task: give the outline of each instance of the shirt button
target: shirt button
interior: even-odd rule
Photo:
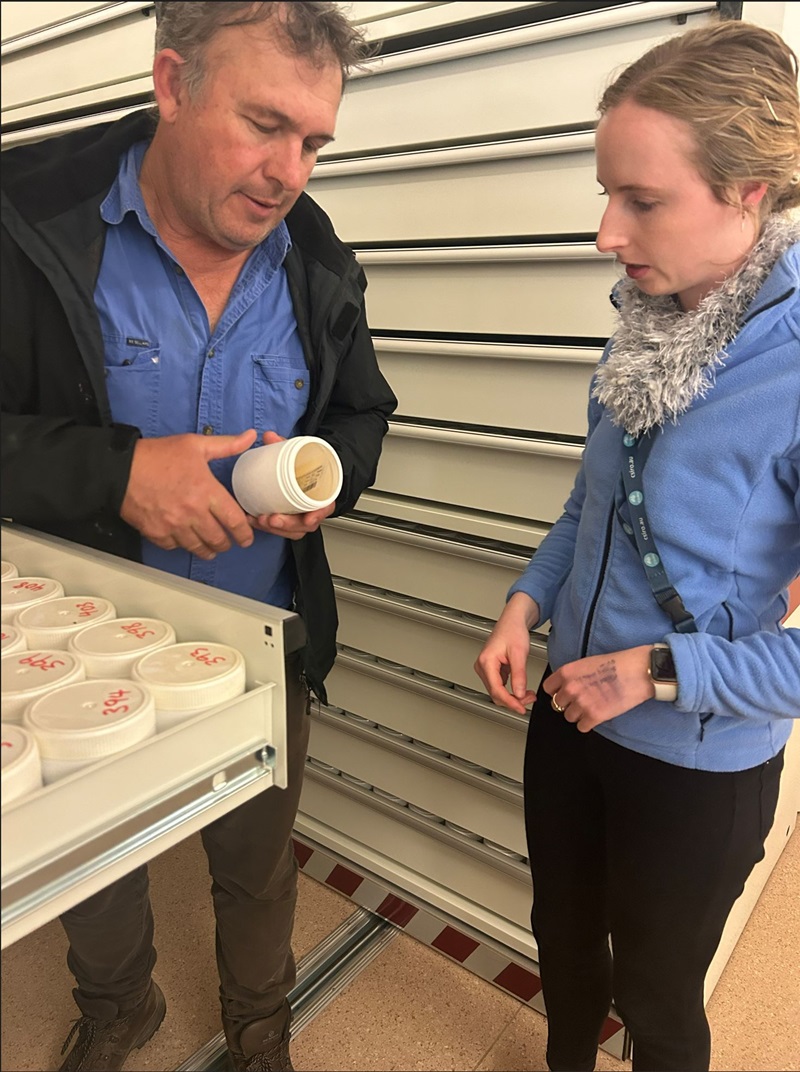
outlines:
[[[303,388],[304,386],[304,380],[299,378],[294,381],[294,385],[298,390]]]
[[[202,431],[202,435],[214,435],[214,430],[213,426],[209,425],[204,425]]]
[[[216,352],[214,348],[211,348],[207,353],[207,357],[212,359],[215,355],[215,351]]]

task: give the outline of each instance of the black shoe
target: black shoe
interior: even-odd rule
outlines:
[[[82,1016],[74,1024],[62,1048],[63,1054],[77,1032],[77,1040],[58,1072],[120,1072],[131,1050],[140,1048],[155,1034],[165,1016],[166,1004],[163,993],[155,982],[151,982],[150,988],[143,1002],[128,1014],[113,1020],[101,1020],[88,1016]]]
[[[294,1072],[289,1053],[291,1010],[286,1001],[278,1010],[269,1017],[249,1023],[235,1038],[235,1032],[229,1024],[225,1024],[228,1037],[231,1066],[234,1072]]]

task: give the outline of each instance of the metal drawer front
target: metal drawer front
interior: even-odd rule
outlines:
[[[401,886],[405,890],[475,926],[483,932],[535,958],[535,946],[529,931],[531,896],[529,872],[525,866],[507,867],[465,844],[437,836],[421,819],[416,825],[407,811],[385,806],[372,794],[352,791],[309,767],[306,772],[297,825],[299,831],[342,852],[348,859]],[[357,840],[344,834],[339,831],[358,831]]]
[[[506,777],[521,781],[527,719],[496,707],[478,692],[481,683],[475,678],[475,691],[434,685],[414,676],[406,669],[396,670],[384,667],[358,653],[342,650],[327,681],[329,702],[357,715],[377,721],[412,738],[419,739],[448,752],[458,749],[458,755]]]
[[[569,246],[513,246],[364,251],[357,253],[369,281],[367,304],[371,327],[388,331],[423,331],[565,336],[606,340],[614,331],[614,310],[608,296],[619,275],[611,259],[599,255],[589,243]]]
[[[652,45],[684,29],[664,15],[713,9],[713,4],[641,3],[490,35],[485,38],[436,46],[376,61],[373,73],[353,79],[345,95],[337,128],[336,155],[437,142],[443,136],[457,140],[594,120],[597,100],[611,72],[635,60]],[[707,14],[688,15],[689,28],[707,20]]]
[[[324,718],[315,718],[312,725],[310,750],[313,756],[390,793],[395,794],[447,821],[510,849],[524,857],[527,853],[524,831],[521,792],[514,797],[496,794],[490,778],[484,777],[482,786],[459,778],[455,768],[448,772],[445,761],[438,770],[421,763],[409,747],[406,754],[383,746],[378,733],[366,731],[351,734]]]
[[[339,638],[343,644],[429,674],[436,678],[472,689],[479,683],[473,665],[494,623],[446,612],[441,608],[427,608],[410,599],[404,604],[401,597],[373,594],[337,581],[335,585],[340,623]],[[546,664],[546,650],[544,640],[536,638],[532,642],[528,673],[530,681],[539,681]]]
[[[523,345],[413,340],[377,337],[374,341],[380,366],[399,399],[398,415],[442,421],[541,431],[549,434],[585,436],[590,380],[603,351],[599,348],[527,346]]]
[[[417,239],[467,238],[484,236],[583,233],[597,230],[602,206],[598,200],[592,133],[556,137],[401,155],[318,165],[308,190],[336,222],[338,233],[349,243]],[[565,143],[582,147],[571,152],[552,150]],[[413,161],[424,162],[426,166],[408,166]]]
[[[325,524],[325,541],[327,554],[333,573],[349,579],[406,594],[488,618],[499,614],[503,607],[507,590],[524,568],[528,559],[515,555],[486,552],[456,540],[418,536],[410,531],[345,518],[331,520]]]
[[[375,484],[376,490],[540,521],[553,522],[561,515],[579,468],[581,449],[577,446],[392,423],[385,441]]]

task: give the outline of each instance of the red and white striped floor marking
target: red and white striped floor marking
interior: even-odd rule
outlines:
[[[457,927],[445,922],[430,909],[412,904],[326,852],[294,836],[295,856],[303,873],[342,894],[358,905],[385,918],[416,940],[441,952],[481,978],[495,985],[540,1013],[545,1013],[540,979],[532,963],[521,957],[513,958],[484,943],[479,935],[462,923]],[[625,1050],[625,1026],[612,1014],[607,1019],[601,1038],[601,1048],[621,1059]]]

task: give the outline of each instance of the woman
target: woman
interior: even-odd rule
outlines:
[[[475,666],[494,702],[520,713],[533,703],[525,762],[526,821],[534,891],[533,923],[548,1014],[549,1069],[593,1069],[599,1034],[612,998],[633,1039],[633,1069],[693,1070],[709,1068],[710,1036],[703,1001],[704,979],[732,905],[758,859],[774,816],[785,743],[800,709],[800,630],[782,630],[787,587],[800,569],[800,227],[786,211],[800,203],[800,125],[796,57],[777,35],[751,24],[724,22],[693,30],[654,48],[622,74],[602,97],[596,143],[599,182],[607,199],[596,246],[616,256],[627,277],[614,290],[619,325],[592,382],[587,443],[580,472],[565,509],[516,585]],[[530,629],[550,619],[549,670],[536,695],[525,680]]]

